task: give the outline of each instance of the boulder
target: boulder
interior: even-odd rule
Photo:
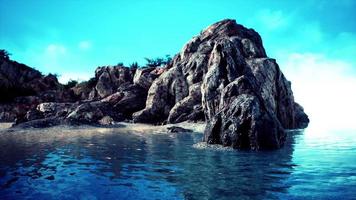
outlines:
[[[30,121],[44,118],[44,117],[43,113],[36,109],[32,109],[28,111],[27,112],[25,116],[25,121]]]
[[[114,105],[114,109],[118,112],[123,114],[127,119],[131,119],[133,113],[138,111],[144,108],[145,106],[146,99],[147,95],[147,90],[144,88],[138,85],[134,84],[128,84],[124,86],[123,86],[118,89],[119,93],[122,97],[120,100],[115,102]]]
[[[113,93],[113,89],[112,82],[110,78],[110,75],[108,71],[105,71],[101,73],[98,79],[98,82],[95,88],[97,92],[100,97],[105,97]]]
[[[74,87],[70,88],[70,91],[72,91],[77,100],[94,100],[96,95],[95,87],[97,83],[97,80],[94,78],[92,78],[87,81],[82,82],[75,85]]]
[[[174,126],[170,126],[172,127],[167,127],[168,133],[182,133],[193,132],[192,130],[183,128],[182,127]]]
[[[139,68],[137,69],[133,79],[133,83],[140,86],[145,89],[148,90],[153,82],[160,74],[158,74],[159,71],[154,67],[145,67],[143,68]]]
[[[13,122],[16,118],[17,114],[12,111],[12,106],[7,104],[8,105],[1,105],[0,108],[0,121],[3,122]]]
[[[114,119],[113,121],[112,117],[108,116],[105,116],[99,120],[98,123],[101,125],[105,126],[109,125],[113,125],[114,123]]]
[[[169,113],[168,119],[168,123],[177,123],[185,121],[191,121],[195,122],[200,121],[204,121],[204,113],[201,106],[201,83],[197,83],[192,85],[189,87],[189,94],[183,99],[175,104],[172,108]]]
[[[169,115],[170,111],[174,105],[188,95],[188,85],[184,76],[181,66],[176,66],[171,68],[165,72],[158,78],[153,82],[148,92],[145,109],[142,110],[133,114],[133,119],[135,122],[158,123],[166,120]]]
[[[63,111],[71,109],[69,108],[74,104],[70,103],[61,103],[51,102],[47,102],[45,103],[40,103],[37,107],[36,109],[41,112],[44,113],[58,113],[59,111]]]
[[[127,67],[121,66],[108,66],[106,67],[98,67],[95,72],[95,77],[97,81],[95,88],[96,91],[100,98],[102,98],[112,94],[116,92],[116,90],[121,84],[128,83],[133,83],[133,77],[136,70],[137,69],[132,69]]]
[[[95,123],[99,120],[105,115],[100,108],[101,106],[102,108],[103,104],[91,103],[84,103],[75,108],[75,109],[66,116],[66,119],[74,123],[79,123],[88,124]]]

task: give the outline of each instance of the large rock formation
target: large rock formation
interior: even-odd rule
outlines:
[[[35,90],[31,101],[33,106],[23,109],[27,112],[17,119],[18,126],[27,127],[39,127],[55,125],[63,123],[76,124],[83,123],[109,125],[115,121],[130,120],[137,122],[158,124],[167,123],[176,123],[184,121],[206,121],[207,125],[204,134],[204,140],[211,144],[220,144],[239,149],[247,149],[258,150],[279,148],[283,145],[286,136],[285,129],[302,128],[306,127],[309,121],[301,106],[294,102],[291,84],[284,76],[275,60],[267,57],[259,34],[238,24],[233,20],[224,20],[210,26],[188,42],[169,64],[163,67],[128,68],[123,66],[99,67],[95,72],[95,77],[87,82],[79,84],[65,91],[73,93],[73,97],[64,102],[62,98],[44,101],[40,94],[44,91],[55,91],[54,96],[59,95],[58,82],[50,80],[46,82],[46,78],[39,73],[30,71],[26,68],[19,72],[6,71],[0,75],[9,74],[14,78],[5,78],[0,88],[14,87],[10,83],[17,83],[15,79],[22,80],[23,85],[28,85],[41,88]],[[4,68],[10,61],[2,61],[0,70]],[[21,99],[28,94],[15,94]],[[31,85],[32,80],[38,80],[35,86]],[[2,113],[6,118],[13,113]],[[20,74],[18,78],[14,76]]]
[[[196,120],[197,112],[203,111],[207,124],[204,139],[208,143],[225,145],[240,149],[271,149],[278,148],[283,145],[285,137],[284,129],[297,128],[304,128],[309,120],[300,106],[294,102],[291,85],[286,79],[274,59],[268,58],[263,47],[261,38],[257,32],[239,25],[233,20],[224,20],[210,26],[199,35],[195,37],[184,46],[182,50],[173,60],[167,71],[154,81],[149,90],[145,109],[133,114],[134,121],[143,122],[163,123],[166,119],[170,123],[174,123],[189,120]]]

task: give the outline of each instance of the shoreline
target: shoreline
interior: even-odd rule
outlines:
[[[129,131],[142,132],[151,131],[147,134],[169,132],[167,128],[173,127],[177,127],[189,130],[193,132],[203,133],[205,128],[206,124],[205,122],[199,122],[195,123],[189,122],[183,122],[175,124],[157,125],[142,123],[118,122],[113,125],[107,126],[100,126],[81,124],[83,125],[59,125],[50,127],[40,128],[32,128],[22,129],[24,128],[11,127],[13,123],[4,122],[0,122],[0,133],[4,133],[27,132],[43,132],[46,130],[61,130],[64,132],[76,130],[80,131],[83,130],[114,130]],[[54,131],[57,132],[59,131]]]

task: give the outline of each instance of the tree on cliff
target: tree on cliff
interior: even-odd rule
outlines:
[[[150,67],[157,67],[163,65],[165,65],[171,62],[172,58],[171,59],[170,55],[166,55],[165,58],[160,57],[156,58],[145,58],[145,59],[147,63],[146,65]]]
[[[0,52],[0,57],[4,59],[9,60],[9,56],[11,55],[9,52],[3,49],[1,49]]]
[[[139,66],[137,62],[133,62],[135,63],[130,64],[130,68],[135,68],[135,69],[139,68]]]

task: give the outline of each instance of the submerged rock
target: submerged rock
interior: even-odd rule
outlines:
[[[50,180],[54,180],[56,178],[52,175],[49,176],[44,179]]]
[[[170,126],[172,127],[167,127],[168,132],[171,133],[179,133],[190,132],[194,132],[190,129],[186,129],[181,127],[175,126]]]

